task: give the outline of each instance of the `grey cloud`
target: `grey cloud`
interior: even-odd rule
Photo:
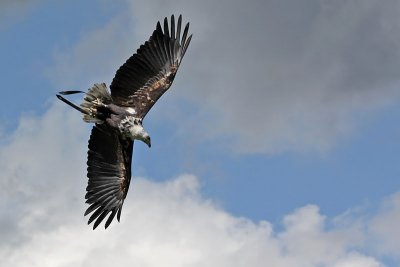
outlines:
[[[47,69],[44,74],[59,87],[64,88],[81,88],[90,87],[93,83],[101,81],[105,82],[109,84],[116,70],[126,59],[132,52],[132,47],[134,42],[134,33],[132,25],[132,19],[124,13],[118,17],[114,18],[106,24],[103,28],[97,29],[91,32],[84,32],[78,43],[69,52],[61,51],[56,48],[53,52],[53,56],[55,64]]]
[[[355,123],[353,116],[386,105],[395,98],[398,102],[399,91],[396,87],[400,71],[398,1],[387,1],[383,4],[373,1],[273,1],[169,1],[170,5],[163,5],[164,1],[134,1],[136,16],[147,24],[167,14],[181,12],[191,21],[194,38],[184,63],[180,85],[186,87],[179,92],[201,107],[201,110],[216,112],[214,125],[204,121],[200,128],[208,129],[214,137],[220,134],[229,134],[233,136],[234,144],[239,151],[269,153],[290,150],[316,149],[323,150],[330,147],[336,140],[352,131]],[[137,6],[146,8],[150,12],[144,12]]]
[[[103,77],[95,81],[110,81],[116,69],[149,34],[153,30],[155,22],[170,14],[183,14],[185,20],[189,20],[194,37],[174,86],[176,94],[169,96],[168,104],[160,100],[159,108],[173,113],[170,117],[166,111],[159,116],[179,123],[179,127],[189,129],[194,121],[200,133],[187,136],[201,141],[223,137],[231,150],[246,153],[273,153],[285,151],[326,150],[353,131],[359,123],[354,118],[398,102],[400,94],[397,88],[400,71],[399,37],[400,23],[397,18],[400,7],[399,1],[390,0],[383,3],[370,0],[362,1],[291,1],[287,0],[251,1],[228,0],[214,1],[175,0],[165,1],[158,0],[150,1],[126,1],[129,8],[105,27],[87,35],[71,51],[62,53],[59,58],[66,56],[69,60],[58,60],[56,66],[48,73],[59,82],[72,81],[80,76],[79,85],[94,83],[93,77]],[[183,113],[169,107],[183,98],[195,107],[195,113]],[[118,49],[110,50],[109,41],[119,36]],[[135,19],[128,19],[133,13]],[[86,75],[81,78],[83,69]],[[94,54],[93,47],[98,48]]]
[[[27,5],[31,3],[35,3],[38,1],[36,0],[3,0],[1,1],[0,2],[0,6],[3,8],[7,8],[14,7],[23,6]]]
[[[23,18],[34,5],[41,2],[41,0],[1,0],[0,3],[0,31],[3,30],[7,29],[9,27],[14,23],[19,20]]]

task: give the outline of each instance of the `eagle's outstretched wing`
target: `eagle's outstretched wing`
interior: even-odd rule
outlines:
[[[192,35],[188,36],[189,23],[187,23],[184,30],[181,39],[181,30],[182,18],[180,15],[176,27],[173,14],[171,17],[171,26],[169,30],[167,17],[164,20],[164,32],[159,21],[155,30],[149,40],[138,49],[136,54],[130,57],[118,70],[110,86],[112,98],[114,103],[121,106],[131,107],[135,109],[137,117],[143,118],[155,103],[161,96],[170,87],[191,39]]]
[[[131,177],[131,163],[132,157],[133,141],[125,139],[115,130],[110,127],[103,124],[98,124],[93,127],[89,141],[88,149],[88,182],[86,198],[86,203],[90,204],[89,208],[85,211],[85,216],[93,212],[89,219],[88,224],[95,220],[93,230],[97,227],[107,215],[111,212],[105,224],[105,229],[109,226],[116,214],[119,222],[123,203],[128,191]]]

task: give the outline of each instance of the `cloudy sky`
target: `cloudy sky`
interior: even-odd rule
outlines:
[[[2,0],[0,4],[0,66],[2,86],[0,121],[0,255],[3,266],[107,266],[118,264],[125,266],[194,266],[361,267],[400,266],[400,163],[400,2],[395,0],[380,2],[372,0],[251,0],[247,1],[231,0],[144,0],[98,1]],[[91,126],[83,123],[79,114],[56,99],[55,93],[62,90],[85,90],[96,82],[110,83],[116,70],[150,35],[158,21],[172,14],[183,14],[184,21],[190,21],[193,38],[171,90],[166,93],[148,115],[144,123],[152,138],[152,148],[137,142],[134,149],[132,185],[124,206],[121,223],[114,222],[106,231],[101,226],[94,231],[86,225],[84,197],[86,184],[86,148]]]

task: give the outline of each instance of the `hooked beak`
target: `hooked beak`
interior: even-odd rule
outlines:
[[[149,136],[148,138],[146,138],[144,142],[148,145],[149,149],[151,146],[151,140]]]

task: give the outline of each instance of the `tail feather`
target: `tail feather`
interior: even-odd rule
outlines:
[[[72,90],[70,91],[62,91],[58,93],[62,95],[67,95],[81,93],[86,93],[82,91],[78,91]]]
[[[106,85],[103,83],[99,84],[94,84],[94,86],[89,89],[87,93],[80,91],[61,91],[57,96],[60,100],[74,108],[82,113],[83,113],[83,121],[91,123],[103,123],[104,117],[104,108],[112,102],[111,96],[107,89]],[[84,101],[78,106],[69,101],[60,95],[78,94],[77,93],[85,93]]]
[[[74,108],[79,111],[85,114],[85,115],[89,115],[89,113],[85,110],[71,102],[60,95],[58,94],[55,95],[60,99],[60,100]]]

